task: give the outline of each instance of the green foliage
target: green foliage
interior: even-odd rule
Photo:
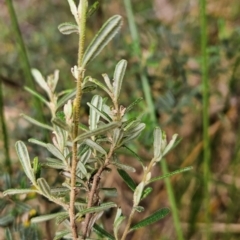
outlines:
[[[83,48],[86,34],[85,25],[87,18],[94,10],[87,10],[89,1],[83,0],[76,6],[74,0],[68,0],[71,12],[77,24],[65,23],[59,25],[60,32],[64,34],[78,33],[79,41],[78,65],[71,69],[72,74],[76,81],[76,89],[58,93],[56,89],[59,78],[59,70],[46,78],[36,69],[32,69],[32,74],[36,82],[44,91],[47,97],[41,95],[28,87],[27,90],[40,100],[49,108],[51,115],[51,120],[49,124],[42,123],[29,116],[23,115],[25,119],[41,128],[52,131],[53,136],[51,142],[44,142],[34,138],[29,139],[29,142],[43,147],[52,157],[41,158],[35,157],[32,161],[29,155],[27,147],[22,141],[18,141],[15,145],[19,160],[26,175],[30,181],[31,187],[23,189],[7,189],[3,195],[37,193],[60,206],[61,212],[43,215],[32,218],[32,223],[36,223],[56,219],[57,224],[64,223],[65,229],[57,232],[54,239],[66,237],[73,239],[90,239],[94,231],[98,236],[116,240],[122,234],[121,240],[125,240],[128,233],[134,230],[151,224],[163,218],[169,213],[169,209],[162,209],[158,211],[131,227],[132,219],[135,212],[142,212],[146,209],[139,205],[141,201],[149,195],[153,188],[146,186],[150,183],[171,175],[152,178],[152,170],[176,144],[177,134],[173,135],[172,139],[168,142],[165,133],[159,128],[154,129],[153,157],[147,163],[143,163],[138,155],[128,148],[141,134],[147,125],[142,121],[140,112],[134,119],[128,116],[131,111],[140,100],[135,101],[126,108],[120,105],[119,98],[127,66],[127,62],[124,58],[117,63],[111,80],[107,74],[103,74],[104,84],[90,76],[85,77],[86,67],[105,47],[118,33],[122,24],[122,17],[118,15],[109,18],[92,40],[84,52]],[[100,192],[103,173],[112,169],[116,169],[123,180],[133,192],[133,204],[130,216],[123,216],[120,207],[117,211],[113,226],[114,237],[96,223],[105,211],[117,207],[115,202],[102,202]],[[87,127],[80,125],[80,109],[82,105],[82,97],[84,93],[95,89],[96,86],[100,87],[110,99],[109,101],[96,94],[88,104],[90,111]],[[143,171],[142,179],[136,184],[126,171],[133,173],[137,170],[129,163],[125,164],[118,159],[118,150],[122,148],[127,148],[134,154]],[[62,185],[58,188],[48,182],[41,173],[44,168],[58,169],[64,178]],[[11,215],[7,215],[3,222],[12,221]],[[120,227],[126,224],[124,232],[120,232]],[[179,173],[190,169],[178,170]],[[97,8],[93,4],[93,9]]]

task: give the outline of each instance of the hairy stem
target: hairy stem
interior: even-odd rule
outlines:
[[[78,61],[78,70],[77,87],[76,96],[73,103],[73,126],[72,135],[74,140],[77,137],[79,132],[78,133],[79,128],[78,128],[80,116],[80,110],[82,95],[82,83],[84,76],[84,69],[82,68],[82,64],[84,49],[85,33],[86,21],[87,1],[83,0],[79,3],[81,4],[79,16],[79,24],[78,22],[79,28],[79,38]],[[70,222],[72,231],[73,239],[77,240],[78,238],[77,226],[75,220],[75,205],[74,207],[76,193],[75,190],[76,190],[75,185],[76,187],[76,171],[78,159],[77,156],[77,146],[78,148],[77,142],[74,142],[72,148],[72,155],[71,178],[71,182],[70,203],[69,210]]]

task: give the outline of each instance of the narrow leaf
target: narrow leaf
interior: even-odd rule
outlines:
[[[136,172],[135,168],[134,168],[131,166],[123,164],[119,162],[112,162],[113,166],[114,165],[119,169],[120,169],[131,172]]]
[[[135,105],[136,105],[141,101],[144,99],[141,97],[137,99],[131,104],[127,107],[125,113],[127,113],[133,109]]]
[[[89,123],[90,127],[89,125],[90,130],[95,130],[97,127],[97,125],[99,121],[100,117],[99,113],[92,108],[90,108],[90,112]],[[102,109],[103,99],[99,95],[95,95],[95,97],[94,95],[91,101],[92,106],[93,106],[99,110],[100,112]]]
[[[107,87],[105,87],[105,85],[101,83],[101,82],[96,79],[90,77],[89,80],[89,81],[94,83],[107,93],[110,97],[111,95],[111,93]]]
[[[134,191],[136,187],[136,185],[132,178],[126,173],[127,172],[121,169],[117,169],[117,170],[119,174],[127,185],[132,191]]]
[[[145,188],[142,194],[141,199],[141,200],[145,198],[152,192],[153,188],[152,187],[148,187],[146,188]]]
[[[105,113],[101,111],[94,106],[90,103],[87,103],[87,105],[99,114],[102,118],[108,122],[111,122],[112,119]]]
[[[16,151],[22,166],[25,173],[32,183],[36,182],[35,181],[35,178],[33,170],[31,166],[31,164],[27,148],[25,144],[21,141],[17,141],[15,145]]]
[[[160,157],[161,151],[162,134],[162,132],[160,128],[158,127],[156,127],[154,131],[154,158],[156,158],[156,159]]]
[[[47,147],[47,144],[43,142],[36,139],[31,138],[27,140],[29,141],[29,142],[43,147]]]
[[[58,212],[60,213],[49,214],[35,217],[31,219],[31,223],[37,223],[51,220],[63,214],[62,212]]]
[[[75,139],[74,140],[73,142],[80,141],[82,141],[90,137],[101,134],[106,133],[106,132],[111,130],[115,128],[120,126],[121,123],[119,122],[114,122],[107,124],[97,128],[98,129],[96,129],[92,131],[90,131],[86,133],[84,133],[80,135]]]
[[[57,169],[63,169],[61,170],[67,169],[67,166],[62,162],[58,159],[50,158],[46,158],[46,161],[41,164],[42,167],[47,167]]]
[[[35,69],[31,69],[32,74],[35,80],[38,84],[48,95],[50,98],[51,93],[50,89],[47,83],[43,77],[39,70]]]
[[[38,93],[26,86],[25,85],[24,89],[31,94],[37,98],[41,101],[47,106],[49,107],[49,104],[47,100]]]
[[[93,207],[87,208],[81,211],[76,215],[80,216],[83,216],[84,214],[91,213],[99,212],[107,210],[107,209],[117,207],[116,203],[112,202],[107,202],[109,203],[103,203],[99,206],[95,206]]]
[[[21,194],[25,194],[37,192],[39,191],[35,189],[9,189],[3,192],[4,197],[5,196],[8,195]]]
[[[115,238],[109,233],[105,230],[95,223],[93,226],[93,229],[96,234],[101,236],[102,237],[106,237],[106,238],[111,240],[115,240]]]
[[[35,125],[48,130],[53,131],[53,128],[52,127],[42,123],[24,114],[21,114],[22,117],[26,120]]]
[[[65,157],[63,155],[57,147],[56,147],[52,144],[48,143],[46,146],[49,152],[50,152],[56,157],[60,159],[64,162],[66,161]]]
[[[75,16],[77,13],[77,8],[75,4],[74,0],[68,0],[69,5],[70,7],[71,13]]]
[[[56,125],[62,129],[68,131],[69,131],[69,127],[64,121],[59,118],[54,118],[52,121],[52,123]]]
[[[74,98],[76,94],[76,89],[73,90],[65,95],[60,99],[59,100],[57,103],[57,107],[56,111],[57,110],[62,107],[66,102],[67,104],[67,101]]]
[[[170,210],[168,208],[165,208],[161,209],[157,211],[150,216],[144,219],[136,224],[132,227],[131,227],[130,231],[132,231],[140,228],[143,227],[147,226],[156,222],[160,220],[169,214]]]
[[[117,237],[119,228],[121,224],[125,219],[127,217],[123,216],[119,216],[115,222],[114,223],[114,230],[113,228],[115,237]]]
[[[50,197],[51,195],[51,191],[50,187],[44,178],[40,178],[36,180],[38,181],[37,182],[40,189],[45,196]]]
[[[96,57],[109,42],[118,32],[120,30],[122,23],[122,17],[118,15],[114,15],[116,16],[111,17],[102,27],[96,35],[95,37],[87,48],[83,58],[83,67]]]
[[[167,178],[180,173],[188,171],[193,169],[193,168],[191,165],[190,167],[186,167],[181,169],[179,169],[173,172],[166,174],[165,175],[153,178],[149,181],[149,183],[161,180],[165,178]]]
[[[77,166],[77,170],[81,170],[79,171],[85,176],[87,176],[87,171],[84,165],[81,161],[78,161]]]
[[[119,62],[116,66],[114,73],[114,74],[113,91],[115,99],[117,100],[119,96],[122,84],[123,78],[124,77],[127,65],[127,61],[123,59],[124,60],[119,61]]]
[[[139,203],[141,199],[142,193],[143,195],[144,186],[144,182],[140,182],[136,188],[134,192],[133,199],[134,207],[138,206]]]
[[[105,155],[107,155],[107,152],[99,145],[95,142],[90,139],[86,139],[85,142],[88,146],[97,151]]]
[[[164,149],[163,156],[165,155],[173,148],[174,144],[176,141],[178,134],[174,134],[172,138],[166,148]]]
[[[76,24],[67,22],[68,23],[63,23],[58,26],[58,29],[62,34],[67,35],[71,34],[72,33],[79,33],[79,29],[77,25]]]

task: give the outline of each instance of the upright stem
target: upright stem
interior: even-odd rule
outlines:
[[[87,0],[82,0],[80,3],[79,24],[79,38],[78,61],[78,74],[77,83],[76,90],[77,88],[76,95],[76,96],[73,103],[73,125],[72,136],[74,140],[78,135],[79,124],[80,114],[80,110],[82,95],[82,83],[84,76],[84,71],[85,71],[82,66],[82,63],[84,50],[85,34],[86,22]],[[70,222],[72,230],[73,238],[75,240],[79,239],[78,238],[77,226],[75,220],[75,198],[76,174],[76,170],[78,161],[77,152],[77,142],[74,142],[72,148],[72,160],[71,165],[72,163],[71,172],[71,182],[70,203],[69,210]]]
[[[12,172],[12,164],[10,158],[9,149],[9,145],[7,129],[5,120],[4,111],[4,104],[3,95],[2,86],[2,82],[0,82],[0,118],[2,133],[4,145],[5,159],[5,166],[6,166],[9,173],[11,174]]]
[[[201,59],[202,81],[203,103],[203,111],[202,115],[203,121],[203,132],[204,150],[203,154],[204,160],[204,173],[205,203],[205,207],[206,231],[206,239],[211,239],[210,232],[210,218],[208,209],[209,209],[210,196],[209,195],[209,178],[210,172],[209,168],[210,160],[210,140],[208,132],[209,124],[209,118],[208,114],[209,106],[209,92],[208,73],[208,69],[207,64],[208,66],[207,57],[207,32],[206,25],[207,27],[206,10],[206,0],[200,0],[200,7],[201,29]]]

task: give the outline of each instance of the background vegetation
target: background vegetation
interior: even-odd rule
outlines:
[[[240,82],[239,76],[240,70],[240,29],[239,25],[240,5],[239,0],[209,0],[206,7],[207,23],[207,38],[209,102],[208,110],[209,122],[208,130],[210,155],[209,162],[210,175],[208,179],[208,195],[206,197],[203,158],[203,95],[201,77],[201,35],[200,6],[198,1],[186,0],[171,1],[163,0],[142,1],[131,0],[138,34],[139,48],[137,42],[132,40],[132,33],[128,25],[129,17],[125,8],[127,1],[115,0],[101,0],[99,10],[91,17],[88,32],[88,42],[108,17],[118,13],[126,19],[121,32],[91,66],[91,75],[99,79],[103,72],[110,74],[114,69],[116,62],[123,58],[128,59],[128,67],[121,97],[124,106],[139,97],[146,97],[142,76],[146,77],[151,89],[151,95],[154,101],[154,114],[159,124],[170,136],[178,132],[183,141],[168,155],[166,160],[169,170],[174,171],[180,167],[193,166],[193,170],[170,179],[173,188],[184,239],[205,239],[208,224],[209,228],[209,239],[239,239],[240,231],[239,219],[240,213],[239,197],[240,179],[238,172],[240,161]],[[4,118],[1,114],[0,169],[0,194],[9,187],[22,187],[28,184],[18,162],[14,148],[15,141],[19,139],[25,141],[32,136],[42,139],[50,137],[18,116],[21,112],[41,118],[49,113],[35,104],[32,96],[23,89],[24,84],[29,86],[19,48],[19,40],[15,37],[14,25],[10,18],[6,2],[0,1],[1,28],[0,69],[1,88],[0,101],[1,112],[4,105]],[[66,37],[59,33],[57,26],[70,18],[67,1],[55,0],[45,1],[24,0],[13,2],[31,67],[37,68],[45,75],[52,73],[55,68],[60,70],[60,89],[72,88],[74,84],[70,69],[76,62],[77,38],[73,35]],[[51,221],[37,230],[29,225],[29,220],[32,215],[57,211],[56,206],[38,196],[17,196],[11,199],[0,196],[0,223],[1,227],[0,240],[6,228],[12,226],[16,231],[16,239],[24,239],[24,236],[30,236],[34,239],[51,239]],[[152,227],[138,231],[130,237],[134,240],[141,239],[182,239],[175,229],[171,215]],[[136,151],[145,159],[149,158],[154,122],[146,104],[142,102],[138,110],[142,112],[148,127],[138,140]],[[154,191],[150,196],[152,202],[145,202],[149,213],[160,207],[171,206],[164,182],[154,184]],[[106,185],[113,185],[124,191],[124,195],[128,197],[128,191],[117,176],[113,174],[108,178]],[[50,182],[61,180],[56,172],[45,172],[46,176]],[[123,211],[129,211],[129,201],[119,195],[119,202],[123,207]],[[41,150],[28,144],[32,156],[44,156]],[[82,122],[86,121],[89,109],[82,109]],[[105,214],[106,223],[113,217],[111,211]],[[131,156],[126,156],[124,161],[131,161]],[[205,220],[208,212],[210,225]],[[140,176],[136,175],[132,177],[137,181]],[[206,206],[205,198],[210,197]],[[91,99],[82,99],[86,102]]]

